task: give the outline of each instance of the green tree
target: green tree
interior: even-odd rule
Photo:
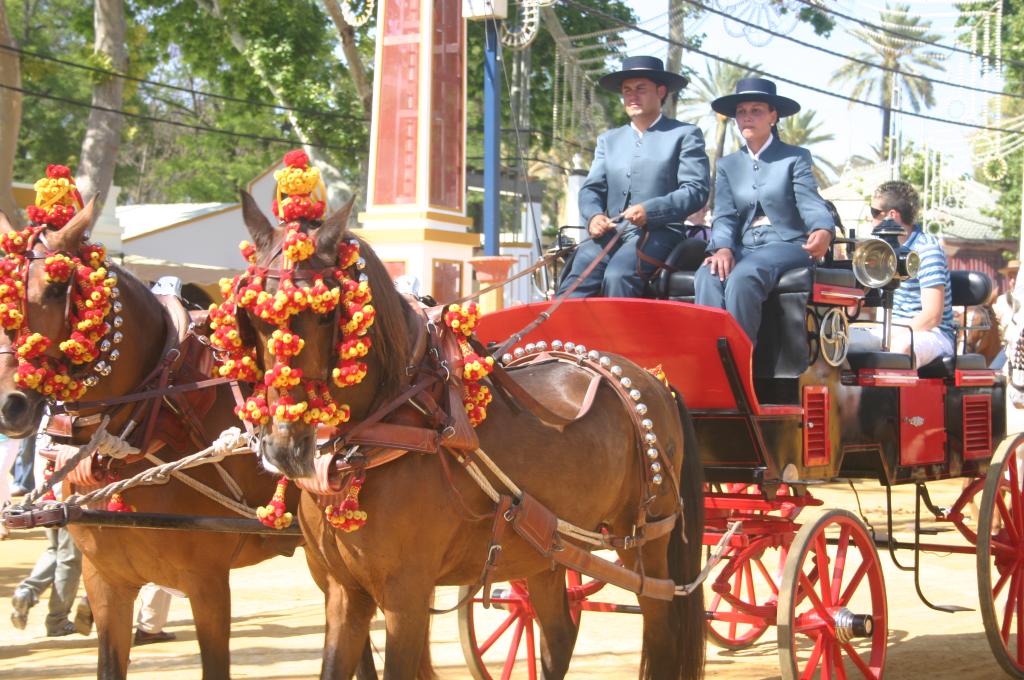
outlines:
[[[985,213],[1001,220],[1003,234],[1008,238],[1018,238],[1021,228],[1022,183],[1024,179],[1024,148],[1000,156],[1005,165],[993,158],[975,168],[975,178],[998,192],[997,205]],[[1002,6],[1003,16],[1002,26],[1003,68],[1004,92],[1018,94],[1024,91],[1024,5],[1019,2],[1003,2]],[[1018,98],[1003,98],[1000,117],[994,117],[985,122],[990,125],[1019,130],[1024,119],[1024,102]],[[971,27],[980,32],[985,29],[984,23],[991,20],[992,3],[975,2],[958,3],[961,14],[960,25]],[[982,58],[977,60],[978,67],[987,71],[994,67],[993,58]],[[984,157],[992,155],[992,139],[988,138],[979,154]],[[985,136],[979,135],[975,144],[980,147]],[[1004,143],[1012,141],[1017,135],[1006,135]],[[996,106],[990,106],[990,110],[997,110]]]
[[[811,149],[814,145],[834,139],[834,135],[821,130],[822,121],[816,119],[816,111],[805,109],[794,115],[781,119],[779,126],[780,138],[787,143]],[[839,174],[839,170],[834,164],[814,153],[812,170],[819,187],[828,186],[831,182],[831,178]]]
[[[886,8],[880,12],[879,23],[888,29],[884,32],[863,28],[851,29],[850,33],[868,48],[851,55],[861,62],[850,61],[838,70],[831,79],[832,84],[853,86],[848,92],[852,98],[878,101],[882,108],[882,143],[888,137],[893,106],[894,78],[898,78],[897,86],[914,112],[934,105],[933,84],[918,77],[923,69],[943,70],[940,53],[928,48],[925,42],[937,42],[942,36],[929,32],[931,22],[911,14],[908,4],[886,4]],[[899,75],[889,69],[893,69],[909,75]],[[896,37],[893,33],[903,34],[909,38]]]

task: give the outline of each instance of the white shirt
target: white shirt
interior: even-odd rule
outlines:
[[[630,124],[633,130],[641,137],[643,136],[645,131],[641,131],[631,120]],[[648,130],[655,125],[662,119],[663,115],[659,113],[659,115],[652,124],[647,127]]]
[[[761,146],[759,150],[755,155],[747,145],[747,151],[751,158],[755,161],[759,160],[761,154],[769,147],[773,140],[774,136],[770,134],[766,142]]]

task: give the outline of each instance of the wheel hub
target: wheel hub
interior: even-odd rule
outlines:
[[[867,614],[859,615],[842,606],[835,614],[835,636],[840,642],[845,643],[855,638],[869,637],[873,634],[874,626],[873,616]]]

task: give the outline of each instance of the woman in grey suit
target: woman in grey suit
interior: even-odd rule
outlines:
[[[735,93],[713,100],[712,107],[717,113],[734,118],[746,144],[741,149],[719,160],[716,183],[712,235],[707,248],[708,256],[696,276],[696,303],[730,311],[755,345],[761,320],[763,302],[775,288],[782,273],[790,269],[811,265],[826,253],[834,234],[834,221],[818,191],[812,172],[811,154],[805,149],[783,143],[778,137],[776,126],[779,118],[797,113],[801,107],[796,101],[777,95],[774,82],[761,78],[746,78],[737,82]]]

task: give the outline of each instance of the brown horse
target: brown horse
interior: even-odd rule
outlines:
[[[969,309],[967,315],[967,352],[984,355],[989,366],[1003,348],[1004,340],[1001,336],[999,325],[992,303],[988,303]]]
[[[315,495],[302,493],[299,519],[307,542],[306,557],[317,580],[326,580],[327,629],[321,679],[351,677],[367,638],[371,618],[378,607],[383,611],[387,633],[384,677],[389,680],[430,677],[428,639],[431,598],[436,585],[477,585],[493,539],[496,506],[461,467],[444,465],[445,450],[432,455],[410,453],[368,471],[358,499],[369,521],[352,534],[333,529]],[[565,520],[590,531],[605,527],[618,536],[628,534],[642,499],[645,462],[631,418],[612,388],[602,383],[589,414],[561,429],[550,426],[509,400],[495,398],[477,431],[481,449],[523,490]],[[686,409],[648,372],[626,361],[616,359],[644,398],[675,478],[679,479],[684,511],[672,532],[619,555],[627,566],[642,566],[644,575],[688,584],[701,570],[702,474]],[[332,397],[351,406],[351,426],[400,394],[409,380],[406,369],[423,322],[414,308],[397,294],[382,263],[364,242],[359,242],[376,312],[366,380],[345,389],[332,388]],[[510,530],[500,541],[501,551],[492,575],[495,580],[526,579],[542,633],[541,654],[545,678],[562,678],[567,671],[577,632],[567,605],[564,571]],[[641,678],[700,678],[704,660],[704,607],[699,588],[693,595],[668,601],[639,597],[644,621]],[[300,420],[262,426],[259,451],[268,463],[296,478],[312,477],[317,452],[314,428]],[[325,376],[335,357],[335,331],[331,323],[307,310],[292,317],[292,329],[305,339],[305,347],[291,362],[307,376]],[[283,229],[273,227],[248,195],[243,193],[243,215],[256,247],[257,268],[265,273],[264,289],[272,294],[281,264]],[[338,262],[338,240],[355,238],[345,227],[351,205],[324,221],[300,224],[316,245],[315,254],[295,268],[325,271]],[[552,362],[524,371],[531,394],[558,393],[573,378],[574,367]],[[680,501],[667,483],[651,500],[650,516],[672,517]],[[275,327],[246,316],[257,337],[257,353],[264,368],[275,360],[265,346]],[[297,386],[290,397],[302,399]],[[279,395],[271,389],[268,401]]]
[[[149,581],[181,590],[189,596],[202,657],[203,679],[229,678],[230,596],[228,570],[254,564],[281,554],[291,554],[300,542],[295,536],[263,536],[93,527],[74,523],[68,527],[84,555],[83,574],[98,633],[98,678],[106,679],[125,678],[132,644],[133,605],[140,587]],[[114,324],[123,337],[117,347],[119,353],[111,371],[86,393],[90,402],[132,394],[165,358],[165,338],[176,331],[161,304],[144,283],[115,266],[120,305],[112,312],[121,320]],[[56,357],[57,342],[70,336],[66,311],[67,289],[45,281],[40,256],[50,253],[78,253],[92,220],[91,204],[60,230],[46,230],[35,244],[28,265],[25,308],[29,328],[54,340],[51,347]],[[141,512],[237,516],[206,496],[173,479],[162,486],[126,490],[122,497]],[[16,437],[35,435],[47,400],[36,391],[17,388],[13,379],[16,367],[7,353],[0,371],[0,432]],[[269,501],[277,480],[259,467],[255,457],[231,456],[220,463],[242,490],[241,502],[253,507]],[[216,391],[197,436],[209,443],[227,428],[239,424],[233,413],[235,401],[227,384],[206,388]],[[126,426],[136,404],[96,406],[79,411],[81,427],[73,427],[73,442],[87,442],[97,426],[91,414],[110,415],[109,432],[120,433]],[[164,462],[173,461],[197,450],[196,438],[171,428],[156,437],[165,444],[153,453]],[[210,465],[191,469],[186,474],[227,496],[232,495],[216,470]],[[117,472],[125,479],[153,465],[143,460],[125,466]],[[14,231],[0,212],[0,234]],[[297,494],[291,494],[291,504],[294,508]]]

